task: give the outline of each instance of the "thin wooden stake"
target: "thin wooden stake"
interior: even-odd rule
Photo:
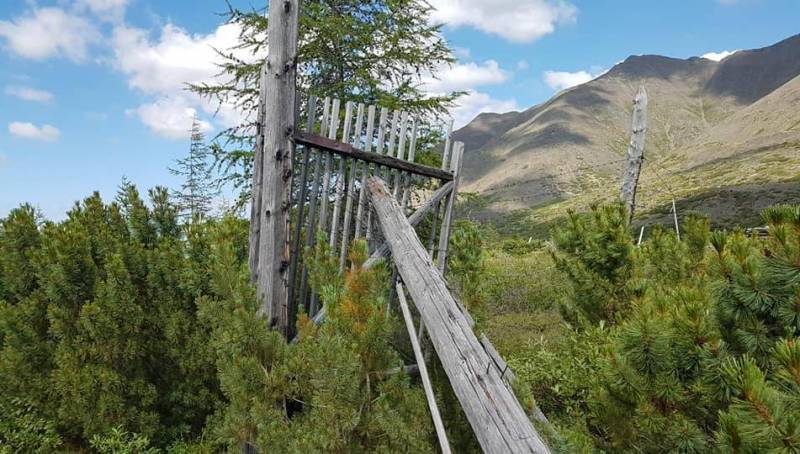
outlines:
[[[431,227],[431,234],[429,239],[428,252],[432,260],[434,260],[435,251],[434,246],[436,243],[437,230],[442,209],[440,203],[434,212]],[[454,124],[453,118],[449,120],[447,130],[445,144],[442,157],[442,170],[448,169],[449,165],[449,160],[452,143],[452,132]]]
[[[424,357],[421,350],[413,324],[413,322],[406,298],[404,289],[401,283],[397,283],[396,290],[407,329],[419,370],[420,375],[437,435],[442,453],[447,454],[451,453],[451,451],[442,419],[436,402]]]
[[[638,246],[640,246],[642,242],[644,230],[645,230],[645,226],[643,225],[642,224],[638,238],[637,245]]]
[[[677,239],[680,241],[680,232],[678,220],[676,204],[674,198],[672,200],[672,208],[674,223],[676,234]]]
[[[322,192],[320,203],[319,229],[325,231],[327,224],[329,197],[328,195],[332,170],[332,161],[333,157],[332,153],[325,153],[325,166],[321,190]],[[330,127],[328,131],[328,138],[336,141],[338,130],[339,120],[340,100],[334,98],[330,121]]]
[[[339,163],[336,178],[336,186],[334,206],[332,218],[332,224],[329,242],[330,249],[331,254],[335,254],[335,249],[341,215],[341,205],[345,182],[345,158],[339,158]],[[343,133],[341,141],[345,143],[349,141],[352,118],[353,103],[349,100],[346,104],[345,115],[345,119]]]
[[[341,246],[339,269],[340,274],[344,271],[346,259],[348,252],[353,204],[356,192],[356,175],[358,171],[358,160],[351,160],[346,196],[346,202],[343,231]],[[358,146],[361,139],[364,111],[364,104],[359,104],[358,108],[353,141],[353,146]],[[371,137],[368,137],[367,141],[371,141]]]

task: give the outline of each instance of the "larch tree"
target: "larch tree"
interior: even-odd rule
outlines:
[[[432,119],[447,112],[461,92],[453,92],[434,95],[425,92],[424,81],[434,77],[441,68],[456,61],[440,31],[441,26],[431,23],[430,16],[433,9],[425,0],[304,0],[301,5],[299,24],[298,88],[303,95],[330,96],[359,103],[376,104],[393,109],[402,109],[418,117]],[[192,91],[220,105],[233,106],[244,113],[242,123],[221,133],[212,149],[220,175],[220,182],[229,183],[241,190],[242,202],[247,200],[251,178],[253,136],[255,127],[260,69],[267,51],[267,18],[262,10],[244,11],[230,7],[227,20],[240,27],[239,44],[230,49],[218,49],[222,61],[217,82],[191,85]],[[425,128],[417,142],[421,150],[433,149],[441,140],[443,132],[435,128]],[[242,60],[242,54],[255,57],[248,61]]]
[[[191,222],[195,222],[205,217],[210,211],[213,198],[218,192],[211,176],[210,160],[211,154],[203,133],[201,124],[195,115],[192,120],[192,125],[190,131],[190,140],[189,153],[185,158],[177,160],[175,168],[170,168],[171,173],[184,179],[180,190],[175,192],[174,197],[182,217]]]

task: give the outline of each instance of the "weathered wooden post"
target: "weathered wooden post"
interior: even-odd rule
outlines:
[[[464,144],[461,142],[455,142],[453,146],[450,169],[454,175],[454,184],[453,189],[447,200],[444,212],[439,241],[439,249],[437,259],[438,270],[444,275],[447,268],[447,253],[454,214],[454,206],[457,201],[458,189],[461,170],[463,163]]]
[[[629,208],[629,219],[632,220],[634,216],[636,192],[639,178],[644,157],[644,149],[647,126],[647,110],[648,98],[645,88],[641,86],[634,100],[634,106],[631,131],[632,130],[630,143],[627,152],[627,164],[620,193],[620,199]]]
[[[260,306],[257,314],[267,318],[269,325],[288,337],[290,329],[288,291],[290,200],[296,101],[296,70],[299,0],[270,1],[268,32],[269,52],[262,71],[259,135],[254,159],[253,204],[251,216],[250,260],[251,272],[255,279]]]

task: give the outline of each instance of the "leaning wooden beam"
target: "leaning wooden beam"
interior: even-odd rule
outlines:
[[[453,182],[448,182],[434,193],[429,200],[415,211],[408,219],[409,225],[416,226],[428,214],[437,206],[439,202],[447,196],[453,187]],[[384,243],[377,248],[370,256],[363,266],[368,269],[375,265],[391,253],[388,244]],[[326,315],[325,307],[322,307],[312,318],[315,324],[319,325],[325,321]]]
[[[478,340],[448,289],[445,280],[435,267],[409,222],[381,179],[373,177],[368,180],[368,189],[382,232],[392,251],[395,264],[416,306],[428,327],[429,337],[461,405],[484,452],[491,453],[549,453],[549,449],[536,431],[519,403],[503,382],[491,359]]]
[[[418,341],[416,332],[414,328],[413,321],[402,284],[398,283],[396,289],[400,305],[417,363],[424,390],[427,400],[442,453],[447,454],[451,452],[448,440],[437,404],[433,392],[433,388],[428,373],[426,364]]]
[[[264,103],[263,152],[261,157],[262,187],[262,199],[258,220],[260,224],[258,250],[258,261],[257,296],[260,303],[258,314],[267,318],[269,324],[285,336],[289,334],[288,282],[290,203],[293,151],[292,137],[295,131],[296,69],[299,0],[282,0],[280,8],[271,8],[267,34],[270,50],[265,62],[264,99],[269,101]]]
[[[627,163],[625,172],[623,176],[623,182],[620,194],[621,201],[628,207],[629,213],[629,219],[633,219],[633,215],[635,210],[635,201],[638,182],[644,157],[644,149],[647,126],[647,111],[648,97],[645,89],[642,85],[634,100],[634,107],[632,119],[631,134],[631,138],[627,153]]]
[[[409,172],[419,175],[435,178],[446,181],[454,180],[452,172],[420,164],[398,159],[391,156],[365,152],[351,145],[322,137],[318,135],[304,132],[296,132],[294,137],[297,144],[310,146],[317,149],[391,168]]]

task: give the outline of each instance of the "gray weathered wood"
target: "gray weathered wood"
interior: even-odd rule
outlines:
[[[444,275],[447,265],[447,252],[454,213],[454,206],[457,200],[458,189],[461,170],[463,159],[464,144],[461,142],[455,142],[453,146],[451,165],[451,170],[454,175],[454,185],[453,190],[447,199],[444,212],[440,235],[438,257],[437,255],[438,262],[437,263],[439,271]]]
[[[442,453],[450,453],[451,451],[442,419],[438,408],[430,379],[428,374],[427,367],[417,337],[416,332],[413,325],[413,321],[402,284],[398,283],[395,287],[405,323],[410,339],[419,370],[420,376],[426,396],[439,443]]]
[[[627,150],[627,163],[623,178],[623,182],[620,194],[621,201],[628,207],[630,219],[632,219],[635,209],[636,192],[639,178],[644,157],[644,149],[647,126],[647,112],[648,98],[645,88],[641,86],[634,100],[634,106],[632,118],[631,137],[630,143]]]
[[[366,161],[363,165],[363,169],[356,213],[355,238],[360,238],[362,229],[363,219],[365,209],[366,195],[366,180],[370,172],[370,163]],[[374,124],[376,109],[374,105],[370,105],[368,108],[368,115],[366,136],[364,147],[365,152],[369,153],[372,148],[374,129]]]
[[[417,175],[425,176],[447,181],[452,180],[454,177],[452,172],[447,171],[428,166],[399,159],[395,157],[376,153],[370,153],[359,149],[350,144],[337,141],[301,131],[295,134],[295,142],[299,145],[307,145],[325,152],[333,153],[342,156],[356,159],[381,166],[413,173]]]
[[[308,171],[311,150],[307,147],[303,147],[303,156],[299,188],[299,194],[297,202],[297,219],[293,235],[293,244],[291,254],[291,261],[289,275],[289,287],[288,300],[293,302],[296,295],[296,282],[298,262],[302,253],[301,248],[301,241],[302,231],[305,219],[306,209],[306,201],[308,189]],[[307,108],[307,119],[305,131],[313,131],[315,125],[316,115],[316,107],[317,97],[311,96],[308,101]]]
[[[431,225],[431,232],[429,240],[428,251],[430,256],[435,260],[435,249],[434,247],[436,243],[437,231],[442,209],[440,204],[435,210]],[[445,170],[449,168],[449,160],[452,143],[452,134],[454,123],[453,119],[450,119],[447,125],[446,139],[443,151],[441,169]]]
[[[402,112],[399,133],[399,142],[397,147],[396,158],[401,161],[404,160],[405,148],[407,138],[408,118],[409,117],[407,112]],[[401,184],[402,173],[396,169],[394,171],[394,183],[392,188],[395,198],[398,198]]]
[[[342,156],[339,161],[336,179],[336,185],[330,235],[329,242],[331,253],[334,254],[338,234],[341,215],[341,205],[345,181],[345,160]],[[344,126],[341,141],[346,144],[349,140],[351,129],[353,103],[349,100],[346,104]]]
[[[251,280],[251,284],[256,284],[258,277],[259,246],[261,221],[262,193],[263,147],[263,129],[266,101],[265,99],[266,93],[264,86],[266,79],[266,66],[262,66],[259,81],[260,85],[258,114],[256,124],[256,142],[254,150],[254,158],[252,176],[252,185],[251,192],[252,194],[249,245],[249,265]]]
[[[344,270],[348,252],[351,226],[354,199],[357,193],[355,185],[359,165],[359,161],[352,159],[349,171],[346,192],[346,201],[342,239],[340,253],[339,271],[341,274]],[[364,104],[359,104],[356,117],[355,132],[352,143],[353,147],[359,147],[363,125],[364,108]],[[367,139],[371,141],[371,136]]]
[[[401,207],[405,210],[407,207],[409,201],[412,181],[412,176],[409,172],[404,172]],[[413,163],[415,159],[418,123],[416,117],[413,121],[411,132],[411,137],[408,154],[407,155],[407,161]]]
[[[378,134],[378,139],[376,149],[376,153],[380,155],[384,152],[383,148],[385,139],[386,128],[388,113],[388,109],[384,107],[381,111],[380,120],[380,124]],[[373,241],[372,234],[373,225],[372,212],[369,203],[368,196],[366,202],[366,212],[365,210],[366,220],[365,235],[369,251],[370,247]],[[382,167],[378,164],[375,168],[375,174],[380,176]],[[391,158],[391,152],[385,153]]]
[[[449,194],[453,186],[453,182],[448,182],[439,189],[421,206],[408,218],[409,225],[415,226],[438,205],[439,202]],[[383,243],[371,254],[369,258],[364,264],[364,268],[368,269],[374,266],[390,254],[389,244]],[[324,306],[319,312],[311,318],[317,324],[322,324],[326,318]]]
[[[318,194],[320,189],[322,176],[322,162],[320,153],[316,153],[314,176],[312,188],[309,197],[308,222],[306,226],[306,248],[311,248],[315,244],[316,228],[317,204]],[[307,294],[309,289],[308,282],[308,265],[305,263],[301,280],[301,291],[300,304],[306,305],[306,311],[310,314],[310,305],[307,300]],[[329,118],[330,106],[330,98],[325,98],[323,106],[323,113],[320,126],[320,135],[326,135]]]
[[[288,280],[290,203],[293,151],[293,142],[296,95],[296,71],[299,0],[283,0],[278,8],[270,8],[267,36],[270,47],[265,63],[266,73],[264,88],[265,110],[263,129],[262,184],[262,200],[258,220],[260,224],[259,243],[257,294],[260,303],[258,314],[267,318],[269,324],[285,336],[289,334]]]
[[[329,196],[329,189],[332,172],[332,161],[333,155],[330,153],[325,153],[325,163],[322,182],[320,201],[319,230],[327,231]],[[328,139],[338,143],[336,140],[338,132],[339,118],[340,100],[334,98],[330,119],[330,126],[328,132]]]
[[[383,235],[390,247],[398,270],[419,312],[429,329],[429,337],[468,420],[484,452],[491,453],[549,453],[549,449],[536,431],[519,403],[503,382],[491,359],[478,340],[448,289],[442,275],[434,266],[419,239],[395,200],[391,196],[384,182],[375,176],[368,179],[368,189]]]
[[[672,204],[672,211],[676,236],[677,239],[680,240],[680,231],[678,219],[677,210],[676,204],[674,198],[673,198],[671,202]]]

